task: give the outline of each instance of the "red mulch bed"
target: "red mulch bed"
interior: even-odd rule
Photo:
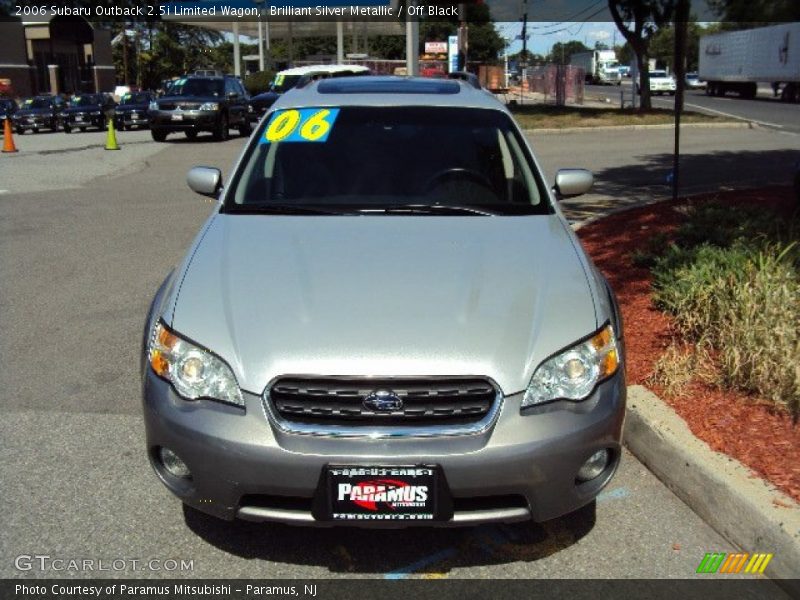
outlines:
[[[777,408],[767,400],[739,392],[719,389],[700,382],[692,382],[684,394],[678,397],[667,396],[662,388],[647,384],[650,388],[672,406],[687,423],[692,432],[715,450],[734,457],[796,500],[800,501],[800,423],[795,423],[788,412]],[[655,363],[672,339],[670,317],[654,308],[651,299],[651,280],[649,270],[632,265],[631,256],[636,249],[643,249],[649,238],[660,233],[669,234],[683,218],[670,201],[635,209],[609,216],[579,230],[578,235],[597,266],[609,280],[619,299],[624,320],[628,358],[627,375],[629,384],[643,384],[652,371]],[[693,197],[690,202],[701,202],[714,199],[733,204],[754,203],[790,213],[796,206],[792,189],[787,187],[773,187],[750,191],[724,192]],[[681,199],[677,202],[684,205],[689,201]]]

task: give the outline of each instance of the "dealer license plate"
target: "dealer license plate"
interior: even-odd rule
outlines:
[[[181,114],[173,114],[170,118],[174,121],[179,121],[183,120],[183,115]]]
[[[428,521],[437,520],[438,470],[433,466],[344,466],[332,465],[327,467],[327,494],[329,502],[329,517],[335,521]]]
[[[78,116],[75,117],[75,121],[78,122],[83,122],[84,119],[83,116],[78,115]]]

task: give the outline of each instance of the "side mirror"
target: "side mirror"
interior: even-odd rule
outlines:
[[[565,198],[579,196],[588,192],[591,188],[593,184],[593,175],[591,171],[584,169],[562,169],[557,172],[553,190],[559,198]]]
[[[237,99],[239,96],[239,94],[237,92],[233,91],[227,93],[227,98],[231,100]]]
[[[219,192],[222,188],[222,175],[219,169],[211,167],[198,166],[190,169],[187,176],[187,185],[196,193],[207,196],[216,198]]]

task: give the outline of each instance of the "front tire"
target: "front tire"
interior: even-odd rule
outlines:
[[[252,127],[249,121],[245,121],[239,126],[238,131],[241,137],[249,137],[252,132]]]
[[[151,135],[153,140],[157,142],[164,142],[167,136],[167,132],[161,130],[155,129],[151,129]]]
[[[219,119],[213,133],[213,136],[216,141],[226,141],[229,136],[229,123],[227,114],[222,114]]]
[[[18,127],[15,130],[15,131],[17,135],[22,135],[25,133],[25,129]]]
[[[68,125],[65,124],[64,127],[64,131],[66,134],[70,134],[72,130],[72,128]]]
[[[193,141],[196,140],[197,136],[197,131],[187,130],[185,133],[186,138]]]

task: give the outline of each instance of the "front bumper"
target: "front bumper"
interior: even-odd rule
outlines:
[[[65,126],[72,128],[86,128],[90,127],[102,129],[105,125],[105,116],[102,114],[84,114],[80,115],[70,114],[62,117],[62,121]]]
[[[36,131],[40,129],[45,129],[52,128],[56,121],[55,117],[35,115],[33,116],[26,116],[12,117],[12,123],[14,127],[21,129],[30,129]]]
[[[161,111],[151,112],[149,121],[151,128],[167,131],[184,131],[188,130],[193,131],[213,131],[216,125],[219,113],[215,111],[185,110],[181,111]]]
[[[425,525],[446,526],[527,520],[545,521],[574,511],[592,501],[612,477],[619,462],[626,393],[625,380],[622,371],[599,386],[584,403],[555,402],[520,415],[521,393],[506,397],[494,426],[479,434],[446,437],[373,439],[365,438],[352,439],[294,434],[281,431],[269,420],[261,397],[245,392],[246,410],[207,400],[187,401],[180,398],[169,384],[147,369],[143,382],[143,402],[148,454],[151,464],[162,482],[187,505],[224,519],[268,520],[299,524],[329,526],[335,523],[315,520],[311,507],[325,464],[374,465],[439,464],[455,503],[452,519]],[[588,457],[604,447],[610,450],[613,459],[602,474],[589,482],[576,484],[576,472]],[[168,447],[185,461],[193,474],[190,481],[177,479],[164,470],[157,457],[159,447]],[[407,526],[405,522],[367,521],[335,524],[387,527]],[[518,501],[504,504],[511,497]]]
[[[115,116],[115,126],[119,127],[122,125],[129,127],[138,127],[149,126],[150,120],[147,111],[137,111],[135,112],[131,111],[129,112],[118,112]]]

